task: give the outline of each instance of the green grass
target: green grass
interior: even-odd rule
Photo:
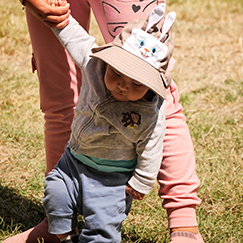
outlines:
[[[243,2],[239,0],[232,1],[228,0],[167,0],[168,9],[177,11],[177,19],[173,29],[175,44],[174,56],[177,61],[173,73],[173,77],[177,84],[180,92],[181,101],[194,144],[197,166],[197,174],[202,184],[197,194],[203,202],[197,208],[197,215],[200,231],[205,241],[211,243],[238,243],[243,242],[243,144],[243,49],[242,18]],[[45,216],[41,201],[43,194],[45,166],[43,116],[39,108],[39,92],[37,74],[32,74],[30,65],[31,49],[29,37],[24,14],[18,1],[10,0],[1,0],[0,5],[0,105],[0,174],[0,242],[8,237],[38,224]],[[131,212],[123,226],[123,236],[124,242],[169,242],[169,235],[165,210],[161,208],[162,201],[157,197],[158,185],[155,185],[150,195],[140,202],[134,202]],[[96,25],[92,22],[92,34],[100,40]],[[79,224],[82,225],[82,217]]]

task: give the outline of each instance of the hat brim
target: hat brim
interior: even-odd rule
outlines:
[[[107,47],[103,49],[101,48],[96,51],[89,56],[98,58],[102,60],[112,66],[120,72],[129,77],[145,85],[161,97],[162,99],[166,99],[166,91],[160,74],[158,70],[157,70],[151,65],[141,58],[138,57],[125,50],[120,47],[111,45],[112,46]]]

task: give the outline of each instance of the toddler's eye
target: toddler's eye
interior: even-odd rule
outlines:
[[[143,84],[139,83],[132,82],[133,85],[138,87],[139,86],[143,86],[141,85]]]
[[[142,39],[140,42],[140,46],[144,46],[145,44],[145,43]]]
[[[152,53],[156,53],[157,50],[155,46],[153,49],[152,47]]]
[[[113,69],[112,69],[114,74],[119,77],[120,77],[122,76],[118,73]]]

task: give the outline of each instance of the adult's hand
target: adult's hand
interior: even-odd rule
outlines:
[[[68,22],[69,10],[70,4],[68,3],[64,5],[56,7],[56,6],[51,5],[46,1],[48,0],[25,0],[25,5],[28,9],[36,18],[40,20],[49,27],[56,28],[62,28],[66,26]]]

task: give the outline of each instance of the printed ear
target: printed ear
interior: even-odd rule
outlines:
[[[159,5],[154,8],[151,12],[149,16],[148,22],[145,32],[147,32],[151,27],[159,22],[163,17],[165,13],[166,5],[167,4],[163,3]]]
[[[166,34],[168,33],[172,26],[176,18],[176,14],[173,10],[173,12],[171,12],[166,15],[162,29],[162,33],[159,40],[161,40],[165,35]]]

